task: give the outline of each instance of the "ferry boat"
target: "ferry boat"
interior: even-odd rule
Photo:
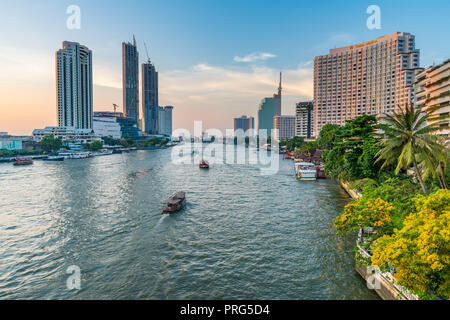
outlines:
[[[317,179],[317,172],[316,167],[313,163],[307,162],[297,162],[294,164],[295,172],[296,176],[298,180],[308,180],[313,181]]]
[[[168,199],[163,209],[163,214],[168,214],[176,212],[180,210],[185,206],[186,202],[185,192],[178,192]]]
[[[63,152],[58,155],[61,156],[65,158],[66,159],[86,159],[92,157],[92,153],[88,152]]]
[[[32,158],[28,157],[16,157],[14,160],[13,165],[17,166],[22,165],[32,165],[33,163],[33,162]]]
[[[200,168],[203,169],[209,169],[209,165],[208,161],[204,160],[202,160],[199,165]]]

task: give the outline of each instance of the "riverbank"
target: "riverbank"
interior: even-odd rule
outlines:
[[[357,260],[356,257],[357,256],[365,260],[371,260],[371,255],[361,247],[363,240],[363,230],[360,230],[356,243],[358,251],[357,255],[355,256],[355,269],[358,273],[377,294],[384,300],[418,300],[418,297],[407,290],[398,284],[394,276],[390,272],[382,273],[380,272],[378,267],[370,266]],[[358,192],[350,188],[350,183],[346,183],[341,181],[340,185],[354,201],[361,199],[362,195]]]

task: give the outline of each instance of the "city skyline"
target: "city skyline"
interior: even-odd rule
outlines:
[[[114,3],[77,1],[82,13],[81,30],[66,29],[66,9],[71,3],[64,1],[60,3],[45,2],[38,5],[23,0],[16,3],[6,3],[4,12],[17,12],[14,17],[0,14],[1,25],[23,29],[22,36],[2,34],[0,67],[5,71],[0,76],[0,130],[16,134],[30,134],[33,129],[55,124],[55,94],[54,53],[63,41],[79,42],[93,51],[94,111],[104,110],[106,106],[112,110],[112,103],[121,104],[122,97],[121,43],[135,33],[138,40],[138,50],[142,55],[144,41],[148,44],[160,74],[160,105],[175,105],[174,127],[192,128],[194,120],[204,120],[205,127],[232,128],[232,118],[244,114],[256,117],[257,107],[262,98],[271,95],[279,70],[284,74],[283,114],[295,114],[295,102],[311,100],[313,96],[313,56],[326,55],[330,49],[368,41],[397,31],[413,33],[416,37],[416,47],[421,50],[420,67],[426,68],[434,62],[440,63],[449,56],[449,45],[444,41],[438,41],[440,35],[434,31],[445,26],[445,8],[449,6],[445,1],[434,1],[435,5],[430,5],[417,10],[420,4],[407,6],[405,1],[393,4],[381,1],[382,25],[381,30],[369,30],[366,26],[368,2],[344,6],[346,10],[341,10],[337,4],[327,3],[338,15],[320,12],[320,4],[300,4],[286,0],[281,6],[270,2],[262,8],[240,3],[239,13],[232,10],[237,3],[199,2],[191,8],[182,2],[172,2],[172,9],[165,3],[135,4],[143,13],[148,6],[153,6],[160,15],[150,23],[131,22],[131,11],[125,4]],[[227,16],[234,26],[246,31],[238,36],[225,24],[213,25],[212,20]],[[295,27],[282,19],[292,20],[295,15],[308,12],[306,24]],[[326,27],[314,22],[320,14],[330,21]],[[192,13],[197,10],[196,15],[211,13],[209,18],[201,22]],[[265,25],[254,22],[269,17],[279,18]],[[107,18],[97,15],[102,6],[109,8]],[[165,22],[171,15],[179,18],[180,22],[169,25]],[[433,13],[433,19],[421,19],[430,9]],[[117,24],[117,16],[123,16],[125,22]],[[247,22],[239,18],[252,13]],[[401,9],[403,15],[395,17]],[[26,89],[27,95],[19,94]],[[442,8],[436,13],[433,8]],[[28,59],[31,53],[35,59]]]

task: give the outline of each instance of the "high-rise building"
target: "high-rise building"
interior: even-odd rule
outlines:
[[[408,33],[397,32],[368,42],[330,50],[330,54],[315,57],[314,66],[314,131],[316,137],[325,124],[329,123],[344,125],[346,121],[364,114],[382,114],[392,112],[397,106],[412,102],[414,96],[413,89],[415,74],[420,71],[419,50],[415,48],[415,36]]]
[[[435,118],[450,114],[450,59],[449,59],[440,65],[431,67],[418,74],[416,77],[415,90],[415,104],[423,110],[428,110],[436,108],[436,109],[430,118]],[[440,129],[437,134],[441,135],[448,140],[450,139],[450,123],[448,120],[440,125]]]
[[[295,136],[306,138],[310,138],[313,137],[313,102],[300,102],[296,104],[296,125]]]
[[[143,123],[143,131],[149,134],[157,135],[159,132],[158,124],[159,125],[158,85],[158,73],[153,65],[149,59],[147,63],[142,64],[142,109],[143,115],[142,119]]]
[[[271,131],[273,128],[273,120],[274,116],[278,116],[281,115],[281,103],[282,91],[281,78],[282,76],[280,72],[280,80],[279,84],[278,93],[272,97],[264,98],[260,104],[258,111],[258,131],[263,130],[267,130],[267,136],[271,136]]]
[[[169,138],[172,134],[172,114],[173,106],[169,106],[163,107],[159,106],[159,134],[162,135],[169,136]]]
[[[243,116],[239,118],[234,118],[234,130],[236,135],[236,131],[240,129],[246,134],[249,132],[248,136],[253,136],[254,124],[254,118],[252,117],[248,117],[244,115],[245,116]]]
[[[274,135],[274,140],[279,141],[293,138],[295,136],[296,124],[296,117],[294,116],[275,116],[273,119],[273,126],[275,130]]]
[[[133,43],[122,43],[122,59],[123,81],[123,103],[125,116],[133,119],[137,124],[139,120],[139,55],[137,49],[136,41],[133,35]]]
[[[56,52],[56,67],[58,127],[73,127],[79,129],[92,129],[93,123],[92,117],[93,113],[93,93],[92,70],[92,51],[85,46],[79,44],[79,43],[64,41],[61,49]]]

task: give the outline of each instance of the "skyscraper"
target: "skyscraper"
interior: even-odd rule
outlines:
[[[158,133],[161,135],[169,136],[169,138],[172,134],[172,113],[173,107],[171,106],[160,107],[162,106],[159,107],[159,124]]]
[[[92,129],[93,125],[93,93],[92,70],[92,51],[79,43],[63,41],[63,48],[56,52],[56,67],[58,127],[74,127],[78,129]]]
[[[367,42],[342,48],[332,49],[329,54],[315,57],[314,66],[314,128],[316,137],[324,125],[328,123],[343,125],[347,121],[363,114],[380,114],[392,112],[397,106],[412,102],[414,95],[413,86],[415,75],[421,70],[419,64],[419,50],[415,48],[415,36],[408,33],[398,32]]]
[[[278,89],[278,93],[273,95],[273,97],[264,98],[261,102],[258,112],[258,131],[263,130],[267,130],[267,136],[271,136],[271,131],[273,128],[273,117],[281,115],[281,107],[282,87],[281,82],[282,84],[282,75],[280,71],[280,80]]]
[[[307,138],[311,138],[313,135],[313,102],[300,102],[296,104],[296,128],[295,135],[299,137]]]
[[[293,138],[295,136],[296,122],[296,117],[294,116],[275,116],[273,119],[274,127],[275,131],[273,136],[274,140],[279,141]]]
[[[158,73],[153,65],[149,59],[147,63],[142,64],[142,91],[143,131],[149,134],[159,134],[159,116],[158,93]]]
[[[133,43],[122,43],[123,81],[123,107],[125,116],[133,119],[137,124],[139,121],[139,55],[137,49],[135,37],[133,35]]]
[[[234,127],[235,135],[237,130],[243,130],[244,134],[247,134],[248,130],[250,130],[249,132],[249,136],[253,136],[254,134],[254,118],[252,117],[248,117],[244,115],[245,116],[243,116],[239,118],[234,118]]]

